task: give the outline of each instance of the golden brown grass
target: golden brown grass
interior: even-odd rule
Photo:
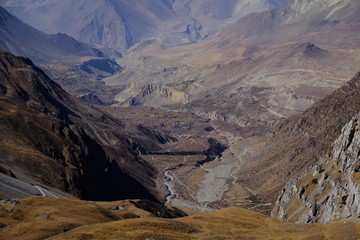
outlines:
[[[359,183],[360,183],[360,172],[355,172],[353,175],[353,177],[355,180],[356,181]]]
[[[136,208],[133,204],[127,201],[122,201],[107,203],[88,202],[75,200],[51,199],[40,197],[33,197],[22,201],[12,212],[0,210],[0,233],[1,239],[41,239],[52,237],[51,239],[133,239],[137,240],[144,239],[166,240],[185,239],[200,239],[207,240],[230,239],[331,239],[348,239],[360,237],[360,224],[348,222],[339,222],[328,225],[310,224],[300,224],[286,223],[252,211],[239,208],[230,208],[209,213],[196,214],[188,217],[169,220],[165,219],[154,218],[152,214]]]
[[[7,205],[0,205],[0,227],[0,239],[42,239],[56,235],[84,225],[93,224],[132,218],[147,217],[153,216],[152,214],[137,208],[131,203],[127,201],[109,202],[95,202],[64,199],[52,199],[41,197],[34,197],[25,199],[10,212],[11,206]]]
[[[164,239],[168,240],[183,239],[285,239],[348,239],[351,237],[359,236],[360,232],[359,225],[352,223],[336,223],[329,225],[298,225],[290,223],[285,223],[255,212],[238,208],[230,208],[225,210],[209,213],[196,215],[176,220],[150,219],[135,219],[81,227],[73,231],[55,237],[52,239],[80,239],[85,234],[91,235],[91,239]]]

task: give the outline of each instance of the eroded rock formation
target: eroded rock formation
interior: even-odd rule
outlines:
[[[357,114],[352,120],[343,127],[341,134],[332,146],[328,153],[320,159],[320,161],[301,175],[287,184],[283,190],[272,212],[272,216],[277,217],[283,220],[305,223],[315,222],[326,223],[341,219],[350,219],[359,221],[360,217],[360,163],[359,159],[360,151],[360,114]]]

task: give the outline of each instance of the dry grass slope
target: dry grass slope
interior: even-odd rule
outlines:
[[[137,200],[129,201],[103,202],[97,202],[63,199],[52,199],[41,197],[31,197],[20,201],[16,200],[12,201],[0,201],[0,239],[19,239],[23,240],[28,239],[43,239],[60,234],[78,227],[86,225],[103,223],[112,221],[116,221],[134,218],[155,217],[153,213],[141,209],[139,203],[147,204],[150,210],[152,208],[156,215],[164,212],[163,216],[171,217],[171,215],[165,213],[172,213],[158,204],[147,201],[141,201]]]
[[[126,201],[97,203],[75,200],[51,199],[40,197],[33,197],[17,203],[15,208],[3,205],[0,209],[0,236],[4,239],[42,239],[46,238],[55,239],[152,239],[160,240],[193,239],[213,240],[218,239],[357,239],[360,235],[360,225],[349,222],[339,222],[328,225],[313,224],[309,225],[286,223],[255,212],[238,208],[230,208],[214,212],[194,215],[189,217],[174,219],[165,219],[155,218],[153,214],[137,208],[130,202]]]

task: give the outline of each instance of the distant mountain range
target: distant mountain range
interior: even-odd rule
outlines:
[[[107,1],[101,0],[58,1],[54,0],[36,1],[19,0],[21,1],[0,0],[0,4],[16,16],[40,30],[52,34],[60,32],[65,33],[80,41],[93,44],[97,44],[121,50],[127,49],[133,45],[149,38],[158,38],[170,45],[187,43],[197,41],[205,37],[210,33],[218,30],[227,23],[234,22],[250,13],[264,11],[280,4],[284,0],[232,0],[224,2],[213,0],[207,0],[203,1],[191,0],[182,1],[176,0],[136,0],[132,1],[122,0],[111,0]]]
[[[52,62],[61,60],[63,62],[71,61],[75,57],[102,57],[104,56],[103,52],[88,44],[82,43],[67,35],[62,33],[48,34],[42,32],[26,24],[6,11],[4,8],[0,7],[0,48],[11,52],[14,54],[28,57],[37,62]]]
[[[300,37],[316,32],[324,32],[336,29],[353,32],[358,31],[360,20],[360,15],[358,14],[360,10],[360,2],[356,0],[346,0],[342,1],[336,0],[310,0],[305,2],[297,0],[287,0],[277,8],[256,14],[248,15],[219,34],[226,37],[222,42],[230,42],[239,43],[238,39],[251,40],[252,44],[268,42],[272,43],[286,40],[293,41]],[[327,39],[329,43],[333,39]],[[336,37],[341,39],[341,35]]]

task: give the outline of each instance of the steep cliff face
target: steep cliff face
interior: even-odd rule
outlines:
[[[313,222],[326,223],[340,219],[348,219],[360,221],[360,128],[360,112],[348,123],[343,128],[341,134],[332,146],[328,153],[315,165],[285,186],[272,212],[272,216],[277,217],[283,220],[305,223]]]

